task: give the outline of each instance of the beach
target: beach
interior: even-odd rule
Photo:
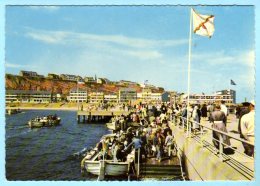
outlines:
[[[78,110],[78,108],[77,103],[18,103],[16,104],[7,104],[5,108],[8,110],[11,109],[31,110],[67,110],[74,111]],[[86,109],[87,105],[85,102],[83,105],[83,109],[85,107]],[[81,103],[80,106],[82,105]]]

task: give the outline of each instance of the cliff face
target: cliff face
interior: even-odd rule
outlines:
[[[58,93],[66,95],[68,95],[69,91],[74,88],[77,88],[77,83],[72,81],[57,80],[44,78],[32,77],[25,77],[8,74],[7,74],[5,78],[5,88],[8,90],[40,90],[51,91],[54,93]],[[113,84],[83,84],[78,85],[80,89],[84,89],[90,92],[101,91],[107,93],[118,93],[119,88],[126,87],[126,86]],[[136,85],[127,86],[130,87],[136,89],[137,92],[141,92],[142,88]]]
[[[72,88],[76,88],[76,82],[72,82],[68,81],[69,82],[59,80],[55,80],[40,78],[25,77],[10,75],[6,75],[6,81],[5,85],[6,89],[19,90],[38,90],[53,91],[51,92],[56,93],[67,94]]]

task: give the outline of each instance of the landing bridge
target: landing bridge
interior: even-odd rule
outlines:
[[[126,116],[130,114],[131,112],[132,111],[118,110],[80,110],[78,111],[77,112],[77,118],[78,122],[82,122],[84,123],[96,121],[98,122],[102,122],[102,121],[106,122],[114,116],[119,116],[123,115]]]

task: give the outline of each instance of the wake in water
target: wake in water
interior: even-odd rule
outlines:
[[[72,157],[75,159],[80,159],[86,156],[87,153],[92,149],[94,148],[91,147],[89,148],[84,148],[81,150],[77,152],[72,154]]]
[[[13,130],[21,129],[28,128],[28,126],[15,126],[13,127],[8,127],[8,129]]]
[[[29,129],[25,131],[18,134],[12,135],[8,135],[7,134],[6,139],[18,137],[25,135],[31,132],[33,130]]]
[[[58,164],[64,162],[75,160],[80,160],[84,157],[85,157],[88,152],[93,148],[91,147],[89,148],[84,148],[81,150],[72,154],[61,160],[53,161],[52,163]]]

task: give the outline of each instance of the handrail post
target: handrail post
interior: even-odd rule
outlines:
[[[188,137],[189,135],[189,122],[186,121],[187,127],[187,131],[186,132]],[[186,119],[187,119],[187,118],[186,117]]]
[[[193,121],[189,120],[188,124],[189,122],[189,136],[188,134],[189,138],[191,135],[192,129],[191,131],[192,127]]]
[[[203,129],[201,125],[201,123],[199,123],[200,131],[200,139],[201,145],[203,148]]]
[[[138,165],[137,176],[139,179],[140,171],[140,147],[138,150]]]
[[[223,138],[221,134],[219,136],[219,156],[222,161],[223,161],[223,155],[222,157],[224,145],[223,144]]]

